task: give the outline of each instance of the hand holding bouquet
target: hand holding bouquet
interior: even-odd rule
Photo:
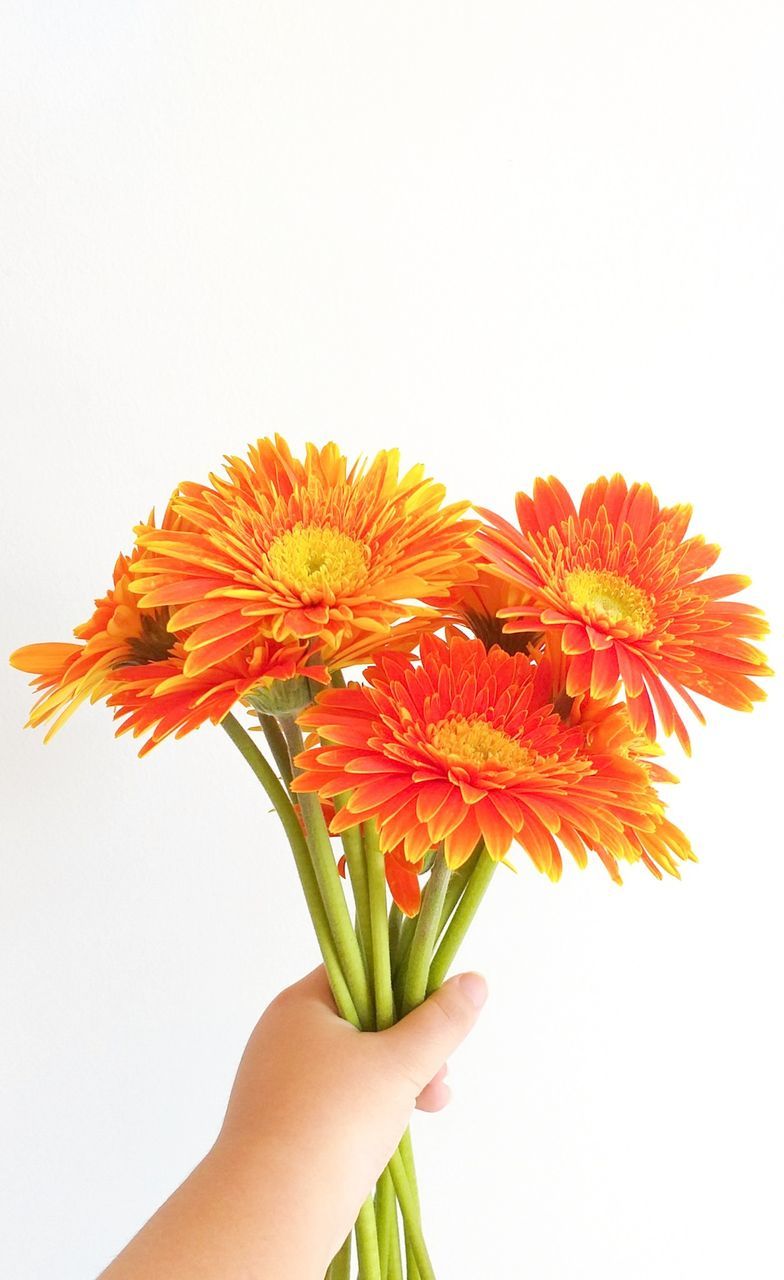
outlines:
[[[578,507],[557,479],[541,480],[516,499],[517,525],[481,507],[473,520],[467,503],[444,505],[444,491],[417,467],[401,477],[395,451],[351,466],[335,445],[309,446],[302,461],[279,438],[260,440],[245,459],[229,458],[225,476],[178,486],[158,527],[152,517],[137,529],[134,549],[116,561],[112,586],[70,643],[28,645],[11,656],[40,692],[29,721],[53,734],[82,702],[104,700],[113,708],[119,730],[145,738],[140,753],[209,722],[221,724],[255,773],[281,819],[340,1014],[361,1030],[386,1029],[442,983],[497,869],[518,845],[552,881],[561,875],[564,850],[582,867],[595,856],[618,884],[622,864],[641,863],[658,878],[694,858],[688,839],[668,817],[658,787],[676,780],[658,761],[657,727],[690,749],[679,703],[703,719],[694,695],[744,710],[763,697],[755,678],[770,674],[756,643],[767,628],[759,609],[733,599],[749,582],[739,575],[711,574],[719,548],[687,533],[690,507],[661,507],[649,486],[602,478],[587,486]],[[355,1230],[360,1280],[432,1280],[408,1132],[359,1215]],[[329,1268],[332,1280],[350,1276],[351,1238]],[[344,671],[358,668],[362,678],[346,682]]]

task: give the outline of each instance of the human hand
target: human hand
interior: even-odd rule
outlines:
[[[473,1027],[488,992],[483,978],[473,973],[454,977],[397,1025],[380,1033],[361,1033],[337,1015],[323,967],[278,995],[260,1019],[243,1054],[220,1134],[205,1158],[102,1274],[101,1280],[246,1280],[247,1276],[292,1280],[320,1280],[351,1229],[360,1208],[397,1147],[415,1107],[438,1112],[449,1100],[444,1063]]]
[[[439,1111],[449,1102],[450,1090],[445,1081],[447,1059],[474,1026],[488,991],[483,977],[468,973],[451,979],[421,1006],[387,1031],[363,1034],[337,1016],[324,969],[319,968],[275,998],[252,1033],[240,1065],[217,1146],[228,1156],[272,1159],[278,1174],[311,1207],[307,1226],[314,1242],[322,1241],[324,1268],[351,1229],[359,1209],[399,1143],[415,1106],[429,1112]]]

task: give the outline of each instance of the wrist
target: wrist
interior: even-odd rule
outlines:
[[[291,1143],[270,1132],[249,1137],[240,1133],[222,1131],[203,1161],[206,1175],[214,1186],[216,1195],[232,1201],[243,1218],[250,1223],[272,1259],[288,1259],[280,1273],[291,1277],[323,1275],[344,1237],[336,1237],[323,1175]]]

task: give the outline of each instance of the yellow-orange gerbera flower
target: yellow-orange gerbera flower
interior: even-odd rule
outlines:
[[[446,861],[453,868],[465,862],[481,839],[494,859],[503,859],[515,839],[540,869],[557,879],[561,866],[559,842],[583,862],[586,840],[612,857],[627,857],[626,825],[650,829],[662,807],[634,775],[632,786],[624,763],[616,777],[611,769],[600,772],[584,749],[585,731],[564,723],[548,701],[541,701],[536,666],[523,654],[508,655],[496,647],[487,651],[479,640],[453,636],[446,643],[429,634],[422,639],[420,665],[401,654],[385,654],[365,674],[369,684],[323,692],[298,720],[318,732],[323,744],[304,751],[296,761],[302,772],[292,783],[296,791],[315,791],[324,799],[346,792],[345,802],[330,826],[337,833],[370,818],[377,822],[381,850],[390,851],[400,846],[412,863],[443,842]]]
[[[765,695],[751,678],[770,674],[763,655],[752,643],[768,630],[759,608],[723,598],[747,587],[749,579],[739,575],[703,576],[715,562],[720,550],[700,537],[684,538],[692,512],[689,506],[662,508],[648,485],[630,485],[619,475],[602,477],[586,488],[578,510],[558,479],[536,480],[532,498],[521,492],[515,499],[520,531],[494,513],[479,509],[490,525],[479,530],[478,541],[497,571],[533,596],[529,603],[502,609],[510,632],[542,628],[554,635],[570,657],[566,689],[571,696],[588,691],[595,697],[605,696],[620,679],[624,684],[633,728],[655,737],[655,708],[666,734],[674,731],[686,750],[690,749],[686,729],[665,685],[676,691],[699,718],[704,719],[689,690],[734,708],[748,709]]]
[[[397,451],[381,452],[367,468],[358,462],[350,467],[336,445],[308,446],[303,463],[293,458],[284,440],[259,440],[247,459],[229,458],[226,479],[211,477],[211,485],[182,484],[172,504],[189,527],[166,533],[144,530],[138,539],[146,554],[133,571],[143,607],[172,609],[170,628],[185,633],[186,674],[195,676],[265,636],[281,642],[307,641],[318,660],[335,667],[353,664],[382,644],[409,644],[434,615],[423,605],[411,602],[444,595],[454,583],[474,576],[469,535],[474,525],[462,519],[468,503],[443,507],[444,489],[426,478],[420,466],[399,477]]]
[[[284,646],[263,638],[196,679],[184,676],[185,654],[181,638],[168,629],[168,609],[140,609],[138,597],[130,591],[130,569],[141,553],[138,547],[130,557],[121,554],[115,564],[112,587],[97,603],[91,618],[73,631],[78,643],[45,643],[25,646],[10,656],[12,665],[35,676],[32,684],[40,694],[27,723],[34,727],[51,721],[44,741],[48,741],[84,701],[108,700],[120,722],[118,734],[131,729],[135,736],[151,730],[141,755],[170,733],[180,736],[208,720],[218,723],[239,698],[276,680],[286,680],[306,674],[313,679],[327,681],[326,670],[309,665],[308,646],[292,642]],[[163,528],[170,528],[176,517],[167,511]]]

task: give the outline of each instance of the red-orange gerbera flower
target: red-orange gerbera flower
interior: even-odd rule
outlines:
[[[723,599],[747,587],[749,579],[738,575],[703,576],[717,560],[719,549],[698,536],[683,540],[692,512],[688,505],[662,509],[648,485],[628,484],[619,474],[607,480],[604,476],[586,488],[578,511],[562,484],[555,478],[536,480],[532,498],[521,492],[516,500],[520,531],[494,513],[479,509],[491,526],[480,529],[477,540],[497,571],[532,595],[530,603],[502,609],[510,632],[542,628],[554,635],[570,657],[566,689],[571,696],[588,691],[596,698],[605,695],[622,679],[634,729],[655,737],[655,708],[666,734],[674,731],[686,750],[690,749],[687,732],[664,683],[673,688],[700,719],[704,719],[689,690],[734,708],[748,709],[765,695],[751,678],[770,674],[763,655],[752,643],[768,630],[759,608]]]
[[[420,466],[399,477],[397,451],[379,453],[367,469],[358,462],[350,467],[335,445],[308,446],[304,463],[293,458],[284,440],[260,440],[245,460],[229,458],[226,479],[211,477],[211,485],[182,484],[172,504],[189,527],[172,532],[145,531],[139,539],[147,554],[134,569],[135,587],[145,608],[171,608],[170,628],[186,633],[186,674],[195,676],[266,635],[279,642],[306,641],[321,661],[335,667],[356,663],[383,643],[409,644],[433,616],[432,611],[411,602],[445,595],[452,584],[474,576],[469,536],[474,525],[462,519],[468,503],[443,507],[444,489],[426,478]]]
[[[585,730],[564,723],[540,695],[542,683],[532,662],[523,654],[508,655],[495,646],[488,652],[479,640],[453,636],[446,643],[429,634],[422,639],[420,666],[401,654],[384,654],[366,674],[368,685],[326,691],[299,718],[302,724],[317,730],[323,744],[304,751],[296,761],[303,772],[293,782],[294,790],[317,792],[323,799],[346,792],[345,802],[330,826],[337,833],[372,817],[377,823],[381,850],[390,851],[401,845],[407,859],[416,861],[442,842],[448,866],[457,867],[468,858],[481,838],[494,859],[502,859],[516,839],[540,869],[557,879],[561,865],[558,841],[584,862],[586,840],[612,858],[627,856],[626,826],[651,830],[662,807],[636,773],[630,783],[625,763],[614,778],[611,768],[601,773],[584,749]]]
[[[623,821],[623,858],[630,863],[639,860],[658,878],[662,879],[662,870],[680,879],[677,861],[696,861],[691,845],[684,833],[667,818],[653,784],[677,782],[677,778],[656,761],[663,749],[633,730],[625,704],[606,700],[595,700],[586,694],[575,697],[566,718],[569,724],[579,728],[584,736],[582,751],[590,760],[597,779],[607,777],[613,797],[613,813]],[[616,861],[585,836],[585,843],[599,854],[613,877],[620,880]],[[622,775],[625,787],[618,785]]]
[[[45,643],[25,646],[10,656],[13,667],[34,674],[33,686],[42,694],[34,706],[28,723],[33,727],[51,721],[44,741],[48,741],[83,701],[107,700],[120,724],[118,734],[130,730],[137,736],[150,729],[150,737],[141,750],[142,755],[170,733],[180,736],[208,720],[218,724],[237,700],[275,680],[286,680],[305,674],[314,679],[327,680],[326,672],[309,664],[307,646],[292,641],[283,646],[266,638],[223,661],[201,677],[191,678],[184,676],[185,654],[181,638],[168,629],[168,609],[143,609],[130,589],[130,569],[141,553],[137,548],[131,557],[120,555],[115,565],[112,588],[98,601],[90,619],[75,629],[77,644]],[[163,528],[169,527],[176,517],[167,511]]]

